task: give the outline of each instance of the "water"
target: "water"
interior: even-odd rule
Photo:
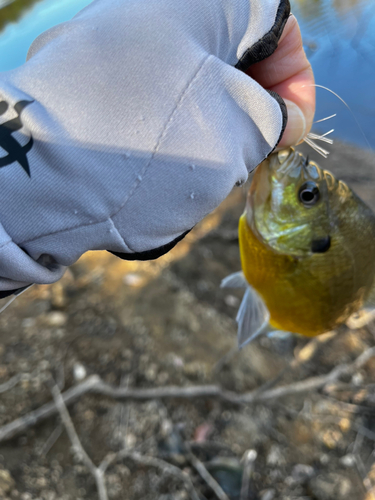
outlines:
[[[0,29],[2,29],[0,36],[0,71],[4,71],[15,68],[23,63],[26,59],[28,49],[35,38],[44,31],[55,25],[68,20],[90,3],[92,0],[0,0]]]
[[[352,110],[368,140],[368,145],[352,115],[338,99],[322,89],[317,88],[317,103],[316,120],[337,113],[337,117],[319,125],[319,130],[323,132],[335,128],[334,136],[346,141],[355,143],[361,146],[375,148],[375,0],[291,0],[292,10],[300,23],[305,49],[314,70],[316,83],[332,89],[344,99]]]
[[[291,0],[293,12],[298,19],[301,27],[305,49],[312,64],[316,78],[316,83],[328,87],[337,93],[348,103],[365,134],[371,147],[375,150],[375,0]],[[0,0],[0,67],[0,71],[11,69],[20,65],[25,61],[28,48],[33,40],[42,32],[55,24],[68,20],[92,0]],[[335,128],[334,136],[361,146],[369,147],[352,115],[338,99],[321,89],[317,89],[317,107],[316,120],[337,113],[338,117],[318,125],[320,132]]]

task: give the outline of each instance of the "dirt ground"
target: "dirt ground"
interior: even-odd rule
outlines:
[[[219,289],[221,278],[240,269],[236,226],[244,205],[246,187],[236,189],[219,209],[200,224],[170,253],[155,262],[125,262],[104,251],[86,254],[56,285],[34,287],[22,295],[0,317],[0,437],[3,426],[51,401],[51,384],[58,382],[62,393],[97,373],[105,383],[134,389],[215,384],[239,394],[260,388],[265,391],[327,374],[340,365],[353,362],[362,352],[375,345],[372,326],[324,336],[315,341],[298,337],[279,339],[260,338],[224,362],[223,358],[236,344],[236,324],[234,319],[241,299],[241,293]],[[210,500],[218,498],[198,473],[191,452],[202,462],[230,500],[346,500],[373,499],[375,482],[374,456],[375,426],[375,357],[318,390],[305,390],[297,394],[256,403],[239,405],[215,398],[167,398],[142,401],[123,401],[98,394],[86,394],[69,406],[69,412],[83,447],[97,466],[110,453],[126,449],[125,458],[114,460],[105,473],[107,497],[114,500],[181,500],[193,498],[186,485],[186,477],[190,476],[198,498]],[[94,478],[72,445],[57,413],[0,443],[0,499],[93,500],[99,498]],[[375,155],[337,143],[329,160],[317,160],[350,184],[364,200],[375,208]],[[169,473],[168,462],[184,472],[185,483],[177,474]],[[147,457],[159,458],[157,464],[147,462]],[[250,449],[253,462],[244,460]],[[243,476],[248,478],[248,486],[242,486]]]

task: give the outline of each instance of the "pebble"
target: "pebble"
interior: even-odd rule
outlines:
[[[356,463],[356,460],[354,455],[352,454],[348,454],[340,458],[340,464],[341,464],[346,467],[354,467]]]
[[[56,327],[61,327],[65,325],[68,319],[67,314],[64,313],[60,311],[53,311],[46,315],[46,322],[47,322],[49,326]]]
[[[28,493],[23,493],[20,498],[20,500],[32,500],[32,495]]]
[[[0,495],[4,495],[10,492],[10,491],[15,485],[15,483],[9,471],[7,470],[0,470]]]
[[[158,385],[164,385],[168,382],[169,378],[169,374],[166,372],[160,372],[157,377],[157,381]]]
[[[157,374],[158,366],[155,364],[151,364],[146,370],[144,374],[147,381],[152,382],[156,380]]]
[[[133,287],[138,287],[142,285],[143,279],[139,274],[133,273],[127,273],[123,278],[123,283],[128,286]]]
[[[195,380],[204,379],[206,375],[206,366],[202,363],[201,363],[197,361],[194,362],[186,363],[183,368],[183,372],[187,377]]]
[[[7,366],[3,365],[0,365],[0,379],[6,378],[8,375],[9,370],[8,370]]]
[[[315,475],[315,471],[313,467],[308,465],[302,464],[298,464],[293,467],[292,474],[293,479],[298,483],[304,483],[310,479]]]
[[[360,386],[363,384],[364,380],[364,378],[363,376],[359,371],[352,376],[352,378],[351,382],[356,386]]]
[[[187,500],[191,497],[190,496],[187,491],[178,491],[180,492],[176,492],[174,497],[175,499],[176,500]]]
[[[321,474],[316,477],[311,479],[309,485],[314,497],[320,500],[347,500],[352,492],[352,486],[350,480],[341,474],[333,473],[324,473],[326,474]]]
[[[269,489],[261,493],[260,500],[272,500],[275,498],[276,494],[275,490],[271,489]]]
[[[342,438],[343,437],[341,432],[337,430],[332,429],[328,429],[322,436],[322,440],[326,447],[330,449],[335,449],[339,444]]]
[[[73,364],[73,375],[75,380],[77,381],[81,381],[85,379],[87,375],[87,373],[86,369],[81,363],[77,362]]]
[[[239,304],[239,299],[233,295],[227,295],[224,299],[226,305],[227,305],[231,307],[237,307]]]
[[[131,433],[127,433],[127,434],[124,439],[125,448],[128,449],[132,449],[135,447],[137,440],[137,439],[135,435]]]
[[[266,461],[267,461],[267,465],[272,466],[281,466],[285,464],[285,459],[283,454],[279,446],[275,445],[272,445],[269,453],[268,453]]]

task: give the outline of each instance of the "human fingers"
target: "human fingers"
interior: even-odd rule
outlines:
[[[288,112],[288,122],[281,140],[278,146],[286,147],[300,143],[310,130],[312,125],[315,109],[315,92],[313,71],[303,49],[302,39],[297,20],[294,16],[290,16],[285,27],[276,50],[270,57],[250,67],[246,73],[266,89],[277,92],[284,99]]]

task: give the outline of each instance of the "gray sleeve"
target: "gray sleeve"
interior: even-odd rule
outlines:
[[[249,174],[277,145],[286,122],[286,113],[281,99],[270,94],[241,70],[274,52],[289,14],[289,0],[96,0],[71,20],[51,29],[36,39],[30,49],[27,62],[18,69],[0,75],[0,290],[11,290],[33,283],[50,283],[59,279],[67,266],[73,263],[87,250],[105,249],[129,259],[154,258],[166,251],[228,195],[234,185],[245,180]]]

